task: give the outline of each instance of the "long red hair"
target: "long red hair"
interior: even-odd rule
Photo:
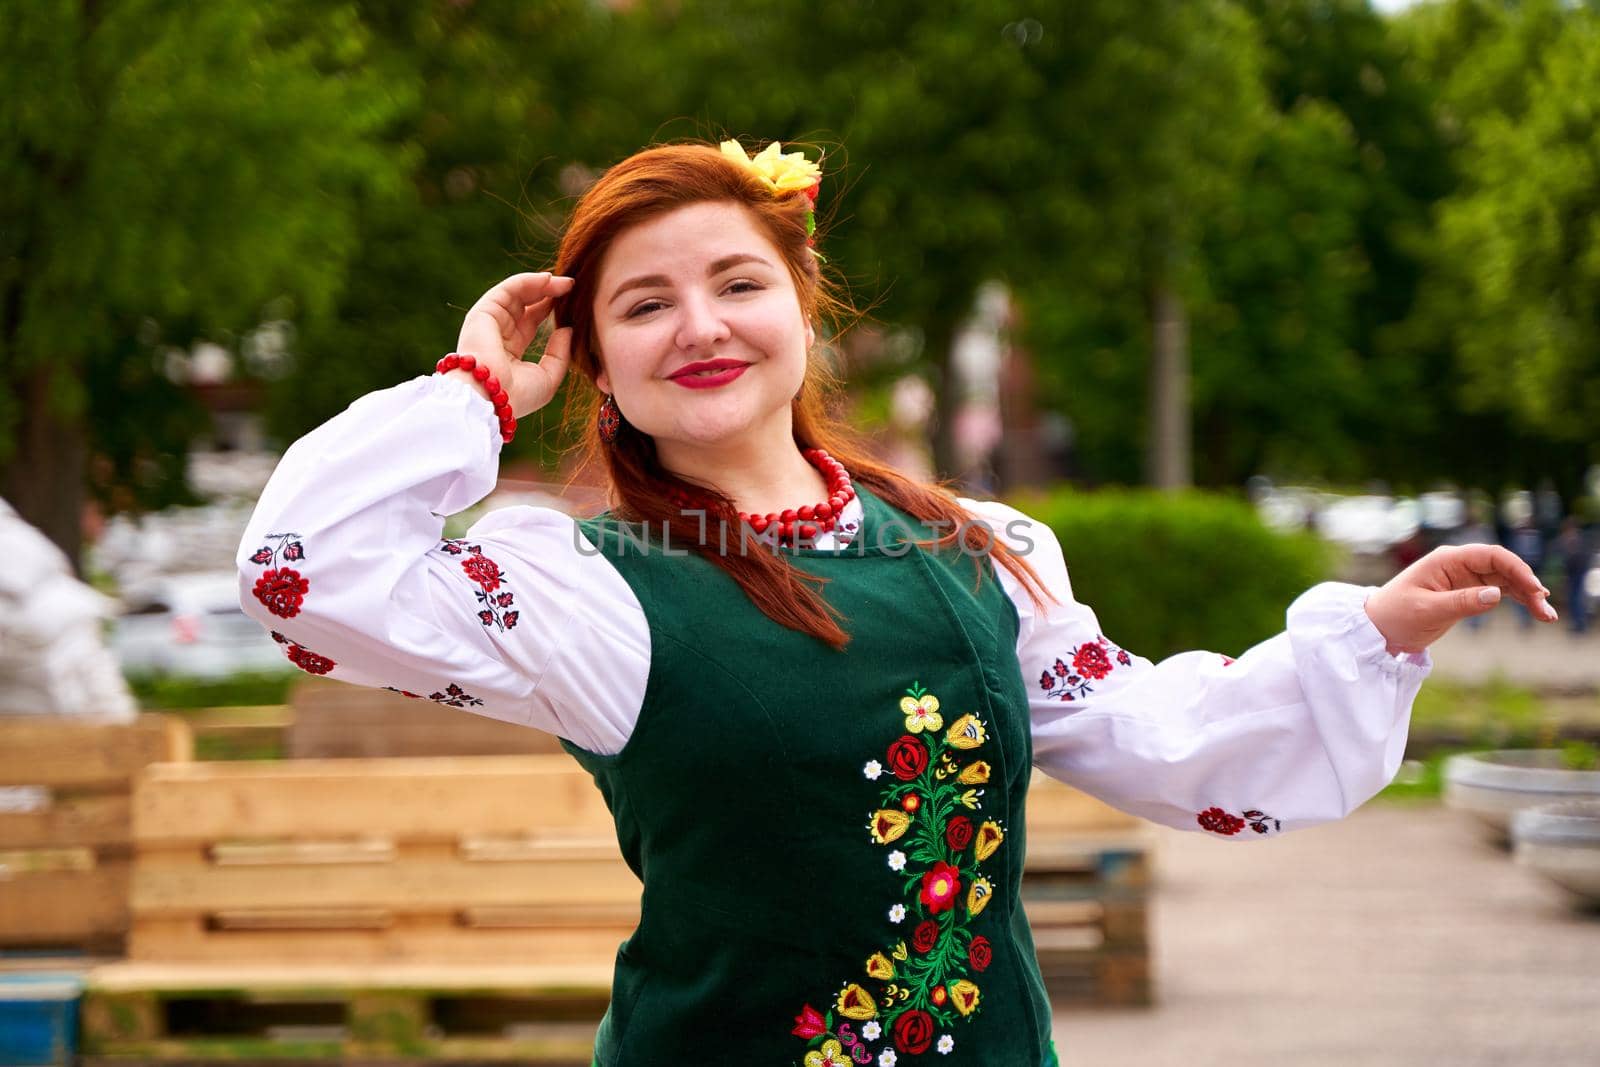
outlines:
[[[610,168],[579,199],[561,239],[553,272],[574,278],[572,289],[556,303],[555,320],[572,329],[572,362],[592,386],[602,368],[592,343],[595,288],[603,258],[618,235],[628,228],[688,204],[710,201],[738,203],[747,209],[785,259],[806,320],[841,327],[855,312],[823,272],[808,243],[805,195],[775,195],[769,185],[707,143],[689,142],[648,147]],[[729,574],[764,615],[841,650],[849,641],[838,614],[820,593],[827,580],[794,568],[783,554],[764,550],[738,551],[739,531],[730,531],[731,551],[721,551],[716,536],[701,544],[701,517],[684,514],[671,495],[676,491],[710,499],[736,524],[734,504],[723,495],[679,478],[660,466],[652,439],[625,423],[612,443],[601,441],[596,420],[603,397],[597,388],[569,388],[565,418],[578,428],[583,470],[603,470],[613,512],[621,519],[669,531],[674,543],[700,553]],[[952,532],[918,545],[953,548],[960,537],[977,565],[977,583],[983,581],[982,555],[987,554],[1013,574],[1039,606],[1048,595],[1032,568],[1001,541],[976,526],[974,517],[959,505],[949,483],[921,484],[874,460],[860,437],[828,411],[841,386],[822,360],[811,358],[793,410],[793,431],[798,448],[823,448],[849,471],[852,478],[895,508],[921,521],[940,523]]]

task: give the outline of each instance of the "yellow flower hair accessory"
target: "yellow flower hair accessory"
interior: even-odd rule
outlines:
[[[792,192],[801,192],[807,197],[806,226],[808,246],[814,246],[815,220],[814,207],[820,186],[821,170],[817,164],[809,160],[800,152],[783,153],[781,142],[773,141],[752,158],[736,140],[724,140],[719,146],[724,157],[753,173],[771,188],[775,196],[782,196]]]

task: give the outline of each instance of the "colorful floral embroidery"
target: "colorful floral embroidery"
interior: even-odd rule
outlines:
[[[903,842],[887,854],[886,865],[900,880],[902,899],[887,910],[891,924],[914,918],[909,937],[865,956],[862,980],[843,983],[826,1015],[806,1004],[797,1017],[793,1033],[811,1044],[802,1064],[827,1063],[837,1034],[838,1050],[854,1063],[895,1064],[935,1047],[946,1055],[954,1046],[954,1037],[944,1031],[981,1010],[982,992],[973,977],[990,967],[994,952],[989,938],[972,933],[971,924],[993,898],[993,885],[979,867],[1001,847],[1006,835],[1001,823],[969,814],[982,809],[983,785],[990,780],[991,767],[985,760],[962,761],[962,755],[980,749],[988,740],[987,726],[973,714],[959,715],[946,729],[938,698],[915,684],[899,702],[905,732],[888,744],[881,760],[866,762],[865,778],[886,783],[866,826],[875,846]],[[834,1029],[835,1016],[861,1023],[861,1036],[847,1041],[848,1024]],[[866,1045],[882,1038],[887,1042],[875,1055]]]
[[[514,629],[519,620],[520,611],[510,610],[515,602],[514,594],[508,589],[509,579],[493,559],[483,554],[481,546],[466,543],[457,539],[448,539],[440,543],[440,549],[451,556],[466,556],[461,561],[461,568],[478,588],[474,593],[480,608],[477,613],[478,620],[486,627],[493,626],[502,631]]]
[[[288,659],[302,670],[314,675],[327,675],[337,664],[333,660],[315,653],[304,647],[290,640],[278,631],[270,631],[273,640],[285,646],[285,653]]]
[[[1280,820],[1254,809],[1243,812],[1243,817],[1236,816],[1219,807],[1213,807],[1197,814],[1197,820],[1203,829],[1226,836],[1231,836],[1240,832],[1247,825],[1259,835],[1282,830]]]
[[[297,533],[268,534],[266,539],[277,543],[262,546],[250,557],[252,562],[261,565],[273,564],[255,582],[253,594],[272,614],[282,618],[298,616],[310,583],[296,569],[278,565],[280,558],[286,562],[297,562],[304,559],[304,549]]]
[[[849,1067],[851,1061],[844,1056],[841,1044],[838,1040],[829,1039],[824,1042],[820,1050],[815,1050],[808,1053],[804,1062],[806,1067]]]
[[[1040,675],[1040,686],[1045,692],[1046,697],[1070,702],[1080,699],[1093,691],[1092,683],[1103,679],[1119,667],[1129,667],[1132,663],[1132,657],[1128,652],[1110,643],[1103,634],[1094,641],[1082,644],[1070,653],[1070,663],[1058,657],[1051,668]]]
[[[936,697],[918,688],[914,688],[900,702],[900,707],[905,716],[905,729],[912,734],[920,733],[926,730],[937,731],[943,727],[943,720],[939,712],[940,703]]]

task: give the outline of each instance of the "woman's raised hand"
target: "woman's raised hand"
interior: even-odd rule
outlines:
[[[1402,571],[1367,599],[1365,609],[1377,629],[1386,637],[1390,653],[1422,651],[1462,619],[1490,611],[1505,593],[1523,603],[1535,618],[1554,623],[1558,615],[1547,603],[1548,592],[1525,562],[1504,547],[1481,543],[1437,548]]]
[[[524,360],[524,354],[550,311],[555,297],[565,294],[572,286],[572,278],[540,272],[511,275],[484,293],[467,312],[459,334],[456,352],[473,356],[496,377],[507,394],[515,417],[520,418],[547,405],[553,398],[570,361],[570,328],[555,329],[537,363]]]

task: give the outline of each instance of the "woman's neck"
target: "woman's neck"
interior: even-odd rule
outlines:
[[[805,459],[787,427],[781,437],[757,447],[749,438],[724,446],[685,445],[680,442],[657,442],[657,455],[664,468],[693,483],[713,487],[729,497],[737,510],[754,514],[778,512],[827,499],[827,482],[822,473]]]

